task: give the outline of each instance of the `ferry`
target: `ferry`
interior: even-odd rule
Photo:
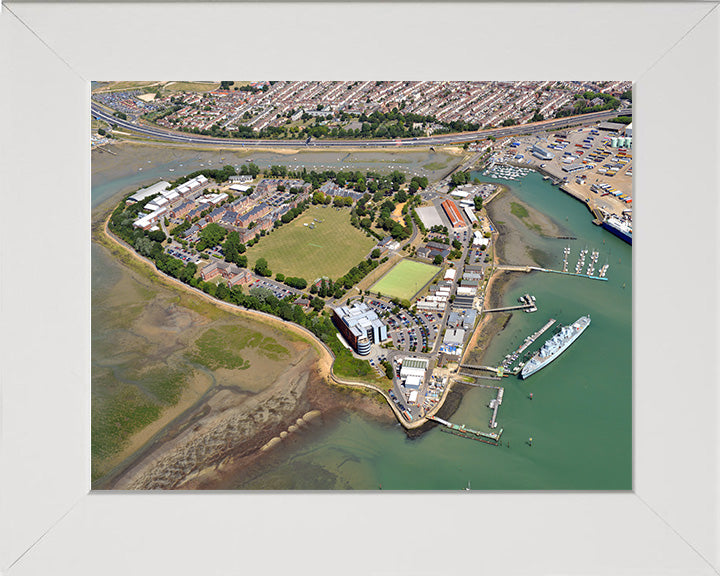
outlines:
[[[632,245],[632,225],[629,221],[621,219],[614,215],[611,215],[602,222],[602,227],[609,231],[629,244]]]

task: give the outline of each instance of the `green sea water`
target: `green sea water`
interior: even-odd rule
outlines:
[[[229,487],[240,489],[323,489],[460,490],[470,484],[473,489],[506,490],[628,490],[632,488],[631,353],[631,247],[601,228],[594,226],[586,207],[532,173],[521,181],[507,182],[518,199],[555,220],[575,241],[542,238],[522,225],[511,231],[542,251],[543,262],[555,269],[561,268],[563,246],[571,245],[569,269],[573,270],[580,249],[599,250],[597,269],[606,262],[610,264],[606,282],[539,273],[519,274],[507,288],[504,300],[508,306],[527,291],[536,296],[539,309],[535,314],[515,313],[505,329],[492,341],[483,362],[495,365],[551,317],[566,325],[589,313],[593,324],[561,357],[526,381],[513,378],[504,379],[505,396],[497,418],[504,431],[500,448],[447,434],[436,428],[416,439],[408,439],[399,425],[380,423],[359,413],[345,412],[298,432],[272,451],[251,472],[230,482]],[[490,414],[487,404],[492,395],[484,388],[471,388],[450,420],[474,428],[486,429]],[[93,255],[93,282],[106,282],[108,262]],[[95,202],[108,192],[94,188]],[[103,273],[96,273],[96,266],[103,266]],[[535,344],[542,344],[547,334]],[[532,436],[532,447],[526,442]]]

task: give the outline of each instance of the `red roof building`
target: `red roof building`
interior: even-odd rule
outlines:
[[[456,204],[451,200],[445,200],[441,205],[446,214],[450,220],[451,224],[454,228],[458,227],[465,226],[465,222]]]

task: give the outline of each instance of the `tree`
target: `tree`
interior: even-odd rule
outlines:
[[[392,366],[391,363],[387,362],[388,361],[383,361],[384,370],[387,378],[392,380],[394,376],[394,371]]]
[[[483,200],[481,196],[475,196],[473,200],[474,202],[475,210],[479,212],[482,208],[483,202]]]
[[[320,298],[316,297],[312,299],[311,304],[312,308],[317,312],[319,312],[323,309],[325,305],[325,301]]]
[[[371,258],[376,259],[380,257],[381,252],[379,248],[375,248],[371,253]]]
[[[240,174],[253,176],[251,177],[256,178],[260,172],[259,168],[256,164],[252,163],[248,163],[243,165],[240,170]]]
[[[102,136],[106,135],[106,131],[102,128],[98,128],[97,133]]]
[[[162,242],[166,240],[166,235],[160,230],[156,230],[148,233],[148,237],[151,240],[158,242]]]
[[[441,265],[443,262],[443,257],[439,254],[435,256],[433,260],[433,264],[437,265]]]
[[[225,237],[227,231],[217,223],[210,223],[199,233],[200,239],[198,243],[197,249],[201,251],[208,247],[213,247],[219,245]]]
[[[281,273],[277,273],[276,276],[276,281],[280,282],[284,282],[285,280],[285,275]]]
[[[468,183],[469,177],[468,173],[464,172],[454,172],[451,177],[451,182],[454,186],[458,186],[463,185]]]
[[[268,266],[266,259],[261,257],[257,260],[253,269],[259,275],[264,277],[268,277],[272,276],[272,273]]]

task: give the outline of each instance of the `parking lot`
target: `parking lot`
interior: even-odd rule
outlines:
[[[165,252],[171,256],[179,259],[186,263],[192,262],[198,265],[202,262],[201,258],[197,255],[194,255],[179,247],[173,245],[166,247]]]
[[[618,134],[598,130],[594,127],[586,127],[566,131],[540,139],[536,136],[526,136],[510,139],[508,146],[503,152],[497,155],[499,161],[523,162],[527,161],[533,165],[538,165],[558,179],[568,178],[564,186],[584,198],[591,199],[594,204],[606,212],[619,214],[632,208],[632,149],[611,146],[611,139]],[[552,160],[539,160],[526,154],[523,160],[515,159],[518,150],[529,150],[535,142],[555,156]],[[609,184],[618,194],[591,191],[591,186]],[[568,173],[563,167],[572,166],[583,167],[579,170]],[[512,146],[516,141],[518,146]]]
[[[369,299],[365,302],[385,321],[388,327],[388,335],[392,340],[395,349],[408,352],[421,352],[432,348],[439,329],[439,323],[442,317],[441,313],[419,312],[414,316],[410,311],[399,309],[396,314],[391,313],[396,307],[391,303],[376,299]]]
[[[275,296],[279,299],[283,299],[294,294],[300,294],[301,292],[268,279],[257,279],[248,286],[249,289],[254,288],[264,288],[272,291]]]

